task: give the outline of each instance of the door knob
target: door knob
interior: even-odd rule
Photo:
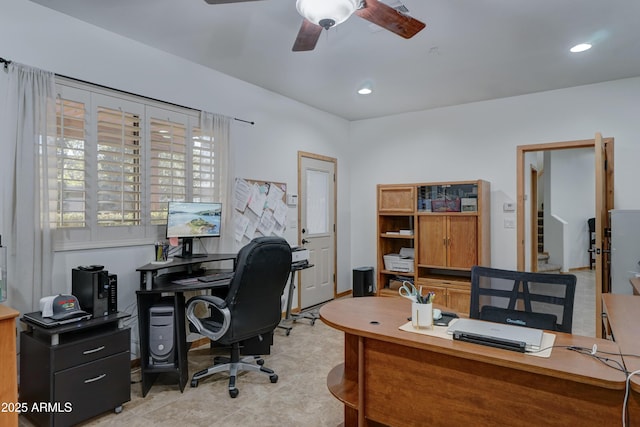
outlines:
[[[310,242],[306,239],[302,239],[302,241],[301,241],[303,245],[307,243],[308,243]]]

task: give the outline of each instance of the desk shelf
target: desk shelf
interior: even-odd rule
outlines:
[[[348,407],[357,410],[358,408],[358,385],[356,381],[346,379],[345,374],[345,364],[341,363],[333,368],[329,373],[327,379],[327,387],[334,397],[335,397]]]

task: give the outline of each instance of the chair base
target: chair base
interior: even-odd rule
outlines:
[[[231,350],[231,357],[218,357],[214,358],[214,366],[200,371],[194,374],[191,381],[191,387],[197,387],[200,379],[218,373],[225,372],[229,372],[229,386],[228,384],[229,395],[233,398],[237,397],[239,391],[236,386],[236,379],[239,371],[246,371],[259,372],[268,375],[272,384],[278,382],[278,376],[270,369],[263,366],[264,360],[258,356],[248,356],[240,359],[239,354],[239,346],[235,343]],[[216,363],[223,362],[220,364]]]

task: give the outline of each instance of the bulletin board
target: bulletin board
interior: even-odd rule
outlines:
[[[272,235],[283,236],[286,228],[286,222],[288,209],[286,203],[286,184],[278,182],[237,178],[234,183],[233,202],[233,229],[235,242],[243,244],[258,236],[268,236]]]

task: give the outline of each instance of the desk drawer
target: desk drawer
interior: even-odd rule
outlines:
[[[130,353],[126,352],[117,354],[76,367],[61,371],[54,374],[54,391],[55,401],[60,403],[60,410],[54,414],[54,425],[72,425],[104,412],[115,408],[130,400]]]
[[[62,344],[53,348],[52,355],[52,371],[55,372],[103,358],[118,353],[129,352],[130,346],[130,328],[111,331],[67,344]]]

